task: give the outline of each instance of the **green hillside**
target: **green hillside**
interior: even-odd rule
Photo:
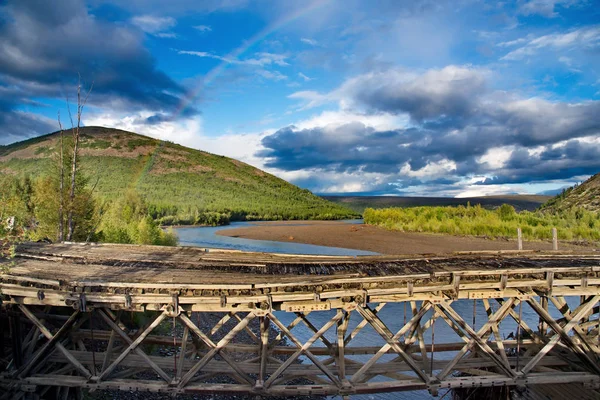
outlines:
[[[541,207],[542,211],[558,212],[562,211],[566,211],[577,208],[581,208],[589,211],[596,212],[600,212],[600,172],[579,185],[566,189],[560,194],[550,200]]]
[[[96,195],[102,199],[111,200],[121,197],[132,188],[144,197],[151,215],[163,223],[179,223],[186,224],[198,222],[198,216],[213,213],[227,214],[232,220],[257,219],[271,220],[286,219],[337,219],[353,217],[356,213],[344,207],[325,200],[272,175],[239,161],[125,131],[99,127],[86,127],[82,129],[81,150],[81,171],[86,174],[93,185],[97,180]],[[0,146],[0,175],[28,175],[34,178],[48,174],[51,169],[59,136],[58,132],[5,146]]]

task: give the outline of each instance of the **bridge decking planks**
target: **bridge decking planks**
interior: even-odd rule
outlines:
[[[505,270],[515,272],[539,268],[589,268],[590,272],[600,269],[600,253],[542,252],[482,252],[466,254],[340,257],[282,255],[199,249],[190,247],[176,247],[138,246],[98,244],[52,244],[26,243],[18,247],[18,259],[10,271],[10,275],[42,279],[51,279],[69,281],[190,284],[212,284],[319,283],[342,278],[361,278],[418,275],[424,274],[439,275],[446,273],[480,271],[484,274]]]

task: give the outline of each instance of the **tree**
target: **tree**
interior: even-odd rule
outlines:
[[[57,227],[57,239],[61,242],[65,240],[65,223],[67,227],[66,240],[71,241],[75,239],[85,240],[91,233],[84,230],[94,229],[90,223],[94,214],[94,202],[92,198],[93,188],[90,192],[86,188],[88,180],[79,173],[79,145],[82,113],[93,87],[93,83],[83,98],[81,76],[79,76],[77,87],[77,97],[76,124],[74,123],[68,97],[67,98],[67,107],[71,124],[71,136],[69,156],[65,155],[65,148],[64,131],[59,113],[58,112],[59,138],[56,155],[58,168],[55,174],[48,178],[39,180],[36,190],[36,201],[38,205],[36,215],[39,221],[38,235],[46,235],[45,237],[55,237],[53,233]],[[65,173],[66,169],[70,169],[70,182],[68,196],[65,192]],[[67,217],[65,222],[65,209],[66,207]],[[79,233],[75,232],[79,227]]]
[[[60,176],[59,183],[59,196],[60,200],[58,218],[59,224],[59,228],[58,241],[63,243],[64,239],[64,173],[65,169],[64,160],[64,150],[63,129],[60,117],[60,110],[58,113],[58,120],[60,131],[60,137],[59,144],[60,148],[58,154],[59,176]]]
[[[67,204],[72,213],[72,235],[70,240],[77,241],[85,241],[88,235],[93,232],[98,217],[96,202],[93,196],[93,188],[89,186],[89,179],[84,175],[79,173],[76,177],[75,194],[72,204],[69,204],[69,192],[60,190],[60,173],[61,167],[57,166],[55,172],[37,179],[33,186],[33,195],[35,206],[35,218],[37,225],[32,234],[33,239],[41,239],[60,240],[60,228],[67,225],[67,214],[61,211],[62,204]],[[71,152],[62,160],[65,168],[71,165]],[[65,144],[66,148],[70,150],[71,146],[70,139]]]
[[[127,243],[161,245],[177,245],[177,237],[172,231],[166,232],[161,229],[148,213],[148,208],[144,200],[136,191],[132,189],[126,192],[124,196],[116,200],[112,203],[103,217],[99,233],[104,241],[115,243]]]
[[[71,178],[69,196],[68,221],[68,227],[67,240],[70,241],[73,239],[74,229],[74,218],[76,185],[78,169],[78,158],[81,122],[81,117],[88,98],[93,87],[93,83],[84,98],[82,99],[81,94],[82,84],[80,75],[77,88],[77,125],[74,124],[67,98],[67,104],[72,127],[73,147],[71,163]]]

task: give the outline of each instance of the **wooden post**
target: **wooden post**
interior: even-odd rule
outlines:
[[[517,230],[518,248],[518,250],[523,250],[522,230],[521,228],[522,227],[518,227]]]
[[[558,250],[558,239],[557,230],[556,228],[552,228],[553,244],[553,250]]]

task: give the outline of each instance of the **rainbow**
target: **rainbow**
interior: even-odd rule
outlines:
[[[224,57],[225,60],[234,60],[238,58],[252,47],[263,40],[271,34],[282,28],[284,26],[308,14],[309,14],[331,2],[333,0],[314,0],[309,6],[290,13],[273,23],[269,25],[248,39],[239,47],[235,49]],[[186,93],[182,98],[178,106],[172,116],[172,120],[180,116],[199,94],[205,85],[209,84],[224,71],[231,62],[223,61],[206,74],[201,84]]]

